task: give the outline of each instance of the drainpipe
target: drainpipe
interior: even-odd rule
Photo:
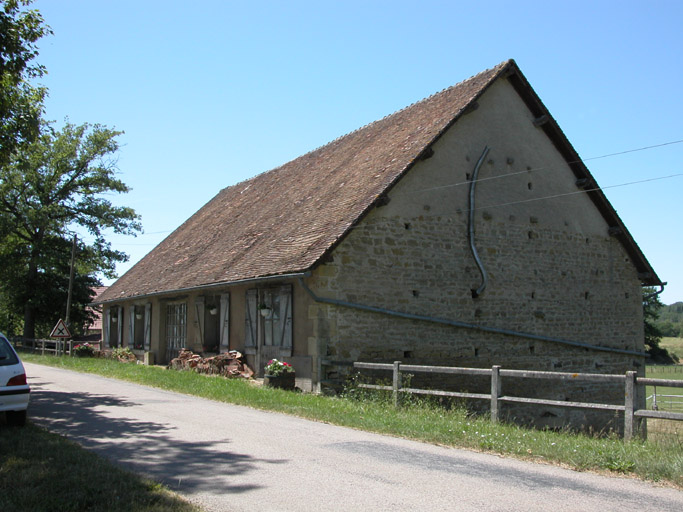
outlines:
[[[474,227],[475,195],[475,189],[479,170],[490,148],[486,146],[476,165],[471,178],[469,196],[468,237],[471,251],[482,277],[482,284],[476,289],[471,289],[472,297],[476,299],[486,288],[488,281],[488,275],[480,259],[475,246],[474,239],[475,238]]]
[[[581,342],[515,331],[493,327],[485,326],[428,316],[401,312],[388,309],[317,296],[305,283],[301,276],[298,280],[303,289],[317,302],[366,311],[402,318],[429,322],[485,332],[554,343],[597,351],[623,354],[631,356],[649,357],[647,353],[636,351],[599,346]]]
[[[647,295],[643,297],[643,300],[646,301],[650,299],[658,296],[663,292],[665,287],[668,283],[669,282],[665,282],[661,284],[660,285],[660,290],[653,293]]]

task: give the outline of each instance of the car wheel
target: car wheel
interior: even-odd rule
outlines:
[[[21,411],[7,411],[6,416],[7,424],[11,426],[24,426],[26,422],[27,414],[27,410]]]

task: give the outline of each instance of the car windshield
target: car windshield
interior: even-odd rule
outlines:
[[[4,337],[0,336],[0,366],[4,366],[13,365],[18,363],[18,359],[11,347],[9,343]]]

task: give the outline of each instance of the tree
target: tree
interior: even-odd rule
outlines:
[[[664,364],[671,364],[674,362],[668,351],[659,345],[663,335],[656,323],[659,317],[659,313],[663,305],[654,289],[655,288],[644,288],[643,293],[644,340],[647,352],[655,363]]]
[[[2,0],[0,4],[0,168],[4,167],[21,145],[36,139],[40,128],[40,117],[43,111],[43,102],[46,92],[45,88],[32,85],[29,80],[42,76],[45,72],[44,67],[32,63],[37,54],[36,42],[45,35],[52,33],[37,10],[22,10],[22,7],[30,5],[30,0]]]
[[[118,149],[117,137],[122,133],[99,125],[75,125],[68,123],[60,131],[47,124],[43,124],[41,133],[34,143],[22,145],[20,151],[12,155],[8,165],[0,170],[0,289],[15,313],[23,313],[23,335],[34,339],[37,326],[54,323],[55,316],[63,316],[73,231],[79,226],[95,239],[89,245],[81,241],[79,248],[79,271],[74,294],[75,302],[88,303],[90,287],[98,284],[95,274],[102,271],[106,277],[114,277],[116,262],[128,260],[124,253],[113,250],[104,237],[104,230],[133,235],[142,229],[134,209],[115,205],[103,196],[113,193],[124,193],[130,190],[116,175],[117,168],[114,156]]]

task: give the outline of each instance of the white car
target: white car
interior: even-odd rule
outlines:
[[[7,424],[15,426],[22,426],[25,424],[29,399],[30,388],[28,385],[25,370],[15,350],[5,336],[0,333],[0,413],[5,411]]]

